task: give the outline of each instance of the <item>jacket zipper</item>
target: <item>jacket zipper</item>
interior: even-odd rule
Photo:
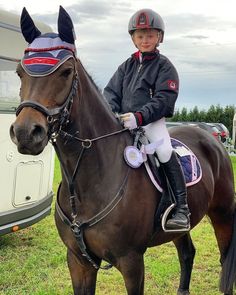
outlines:
[[[142,66],[142,63],[140,63],[138,67],[137,74],[136,73],[135,78],[132,82],[132,87],[131,88],[132,90],[135,89],[137,82],[139,78],[139,74],[141,70]],[[126,104],[130,107],[131,107],[131,103],[132,104],[130,100],[129,104]]]
[[[140,72],[143,64],[142,63],[139,65],[138,72],[139,73]]]
[[[153,91],[150,87],[149,92],[151,100],[153,96]]]
[[[137,73],[135,77],[135,79],[132,84],[133,84],[134,88],[139,78],[139,74],[143,65],[141,62],[138,68]]]

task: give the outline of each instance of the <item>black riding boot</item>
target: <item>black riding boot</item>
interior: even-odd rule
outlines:
[[[166,228],[173,229],[187,229],[191,223],[189,218],[190,214],[189,209],[187,203],[187,193],[185,181],[182,169],[180,165],[179,161],[175,152],[173,150],[171,157],[169,161],[165,163],[161,163],[168,181],[176,200],[176,208],[174,209],[174,213],[171,218],[167,220],[166,224]]]

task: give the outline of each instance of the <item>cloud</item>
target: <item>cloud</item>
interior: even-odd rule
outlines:
[[[208,39],[209,37],[208,36],[200,35],[186,35],[182,37],[185,37],[183,38],[194,39],[199,40]]]
[[[54,13],[46,13],[42,15],[43,14],[32,14],[31,16],[34,21],[37,20],[42,22],[45,23],[53,28],[56,28],[57,24],[58,12]]]
[[[236,34],[236,24],[234,13],[229,5],[211,0],[198,2],[186,0],[179,0],[177,6],[173,5],[173,0],[164,0],[158,2],[158,11],[163,17],[166,27],[164,43],[160,47],[160,51],[170,59],[176,67],[180,75],[181,91],[177,104],[182,106],[186,104],[189,108],[191,105],[225,104],[234,103],[236,90],[234,81],[236,65],[235,53],[236,49],[236,42],[233,38]],[[61,0],[62,4],[73,20],[77,39],[76,43],[79,57],[88,71],[94,78],[99,87],[103,88],[119,65],[125,60],[136,50],[127,31],[128,20],[134,12],[143,7],[156,8],[156,1],[150,1],[132,0],[128,1],[120,0],[115,1],[101,0],[82,0],[75,2]],[[58,7],[49,13],[38,9],[36,14],[32,14],[33,19],[47,23],[57,32]],[[204,2],[204,8],[200,3]],[[228,1],[234,4],[233,0]]]
[[[184,37],[191,35],[199,35],[199,36],[203,35],[207,37],[213,32],[224,32],[232,28],[236,28],[236,22],[228,20],[224,18],[219,17],[200,14],[186,13],[182,14],[174,14],[165,16],[166,28],[166,35],[173,36],[180,35]],[[197,32],[204,32],[204,34],[200,34]]]
[[[171,34],[179,34],[186,33],[201,29],[211,28],[216,22],[216,18],[214,17],[205,16],[201,14],[185,13],[183,14],[174,14],[165,16],[166,30]]]
[[[98,21],[103,21],[111,17],[121,13],[127,13],[131,10],[131,6],[128,2],[116,1],[117,2],[103,0],[98,2],[99,1],[94,0],[88,1],[83,0],[76,4],[67,7],[67,9],[74,21],[79,24],[93,20],[92,21],[93,23],[100,22]]]

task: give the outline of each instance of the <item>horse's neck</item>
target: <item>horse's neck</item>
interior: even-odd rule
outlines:
[[[105,133],[108,133],[122,128],[121,127],[111,110],[108,104],[95,84],[82,65],[78,69],[80,78],[79,85],[79,101],[76,108],[77,114],[77,122],[80,128],[80,132],[85,134],[85,136],[90,136],[97,137]]]
[[[122,129],[112,113],[101,95],[95,91],[94,86],[87,81],[87,86],[84,80],[80,90],[79,99],[74,99],[73,116],[68,131],[78,132],[77,137],[84,139],[88,139],[93,140],[91,147],[84,150],[80,161],[76,178],[76,186],[81,199],[88,200],[92,198],[101,198],[106,201],[112,197],[119,188],[125,175],[127,169],[123,159],[123,150],[128,143],[130,138],[127,132],[115,135],[111,135],[104,138],[99,138]],[[74,170],[82,149],[82,142],[75,140],[65,145],[62,140],[60,144],[60,149],[66,162],[66,167],[71,175]]]

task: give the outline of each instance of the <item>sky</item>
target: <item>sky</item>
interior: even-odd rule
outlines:
[[[212,105],[219,105],[223,107],[230,105],[236,105],[236,16],[235,12],[236,6],[235,0],[147,0],[131,0],[127,1],[121,0],[60,0],[49,0],[46,5],[42,5],[41,1],[27,0],[14,0],[6,1],[0,0],[0,8],[20,15],[24,5],[33,19],[47,23],[57,33],[57,18],[60,4],[67,10],[73,21],[77,38],[76,43],[79,58],[98,86],[103,89],[119,65],[128,58],[136,49],[133,45],[127,30],[129,20],[133,13],[142,8],[151,8],[161,15],[166,26],[164,41],[159,48],[161,54],[167,56],[175,66],[179,74],[180,80],[180,92],[176,105],[176,109],[186,108],[191,109],[196,106],[200,109],[207,109]]]

